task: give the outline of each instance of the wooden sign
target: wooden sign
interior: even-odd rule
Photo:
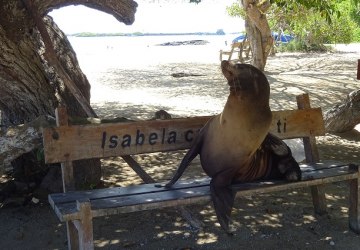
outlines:
[[[43,129],[45,160],[48,163],[71,161],[80,159],[99,158],[114,156],[120,156],[145,153],[186,149],[190,147],[199,131],[211,117],[199,117],[175,119],[132,122],[107,124],[93,125],[62,126]],[[324,135],[324,127],[321,109],[316,109],[273,111],[273,119],[270,132],[283,139],[321,135]]]

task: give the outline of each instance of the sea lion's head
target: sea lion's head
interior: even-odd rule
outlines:
[[[270,88],[269,83],[266,77],[262,71],[255,67],[249,64],[234,64],[228,61],[221,61],[221,68],[223,74],[227,80],[230,87],[230,92],[236,95],[250,98],[250,99],[254,98],[269,99],[270,92]]]

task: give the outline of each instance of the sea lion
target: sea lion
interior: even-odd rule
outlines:
[[[211,177],[210,188],[215,210],[220,224],[225,231],[229,233],[229,223],[231,211],[234,202],[235,194],[231,188],[231,184],[239,182],[245,182],[272,177],[285,178],[297,180],[301,174],[299,166],[292,157],[290,149],[278,138],[268,133],[272,119],[272,114],[269,106],[270,86],[263,72],[250,64],[233,64],[227,61],[221,61],[222,72],[227,80],[230,87],[230,93],[222,113],[213,117],[200,131],[194,143],[185,156],[174,176],[165,186],[170,187],[179,179],[192,160],[199,154],[202,167],[206,174]]]

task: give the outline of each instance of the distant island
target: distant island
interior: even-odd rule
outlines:
[[[221,29],[220,29],[215,32],[205,32],[185,33],[144,33],[140,32],[128,33],[102,33],[84,32],[71,34],[67,34],[67,36],[80,37],[104,37],[125,36],[168,36],[189,35],[225,35],[225,32]],[[236,32],[238,33],[227,33],[230,34],[237,34],[241,32]]]
[[[206,41],[207,40],[190,40],[188,41],[182,41],[168,42],[160,44],[155,45],[158,46],[172,46],[189,45],[204,45],[210,42]]]

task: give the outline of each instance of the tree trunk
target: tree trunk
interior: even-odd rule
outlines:
[[[263,71],[265,67],[268,56],[273,46],[273,39],[271,35],[271,31],[265,14],[271,5],[270,1],[262,1],[246,0],[242,0],[242,4],[244,9],[246,13],[245,22],[245,28],[248,35],[249,40],[253,55],[251,64]]]
[[[331,132],[340,133],[352,130],[356,125],[360,123],[360,90],[356,90],[349,94],[344,102],[335,106],[324,114],[324,118],[325,126],[327,132]]]
[[[112,14],[115,18],[127,24],[131,24],[134,20],[134,15],[137,5],[133,0],[79,0],[75,1],[67,0],[8,0],[0,2],[0,106],[2,126],[16,125],[31,121],[42,115],[49,116],[54,116],[54,110],[59,104],[67,106],[69,115],[81,117],[96,116],[90,106],[90,84],[80,68],[75,53],[65,35],[47,14],[51,10],[69,5],[80,4]],[[80,168],[75,167],[75,178],[79,184],[86,182],[98,182],[101,176],[99,159],[77,163],[85,166]]]

